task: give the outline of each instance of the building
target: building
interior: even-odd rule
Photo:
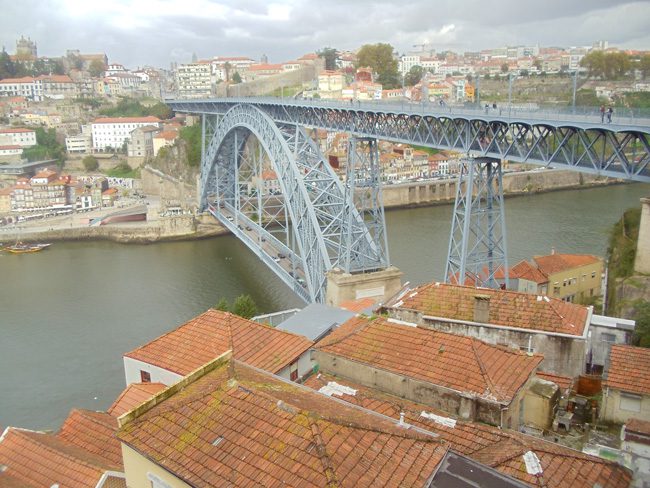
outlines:
[[[91,126],[93,146],[93,150],[97,151],[116,150],[122,148],[125,143],[130,138],[132,131],[140,127],[151,126],[159,128],[162,122],[156,117],[148,116],[146,117],[129,117],[107,118],[99,118],[94,121]]]
[[[623,441],[620,448],[631,456],[633,470],[635,480],[640,480],[640,483],[632,485],[642,487],[643,480],[650,480],[650,422],[632,418],[626,422],[622,429],[621,436]]]
[[[14,145],[22,147],[20,148],[35,146],[37,143],[35,131],[31,129],[19,128],[5,128],[0,130],[0,144],[7,145]]]
[[[344,87],[345,79],[344,74],[338,71],[323,70],[318,76],[318,93],[321,98],[330,99],[336,99],[341,98],[342,91]]]
[[[403,321],[381,318],[372,319],[360,316],[349,320],[316,344],[315,357],[321,372],[336,375],[411,401],[428,405],[455,417],[483,422],[505,428],[518,428],[523,421],[524,415],[523,397],[542,359],[542,355],[531,355],[508,348],[492,345],[474,338],[425,329]]]
[[[24,77],[20,78],[7,78],[0,80],[0,96],[15,97],[23,97],[28,100],[33,101],[42,101],[43,97],[43,91],[42,80],[38,80],[31,77]]]
[[[21,146],[15,145],[0,145],[0,163],[17,162],[21,161],[22,157],[23,149]]]
[[[153,153],[156,157],[161,148],[166,147],[173,146],[176,140],[179,136],[178,131],[174,130],[164,130],[159,132],[153,136],[152,145],[153,143]]]
[[[296,380],[311,372],[313,367],[310,351],[313,342],[304,337],[260,324],[226,312],[210,309],[170,332],[124,355],[124,365],[127,384],[142,382],[159,382],[170,385],[228,350],[232,350],[234,357],[255,367],[263,369],[287,379]]]
[[[546,256],[535,256],[533,260],[538,270],[548,278],[548,296],[572,302],[600,295],[602,278],[604,268],[603,259],[592,255],[562,254],[554,253]]]
[[[87,153],[91,152],[92,148],[92,136],[89,134],[82,134],[84,133],[74,136],[69,136],[65,138],[66,150],[69,153]]]
[[[601,419],[616,423],[624,423],[633,418],[645,421],[650,421],[650,349],[626,345],[612,345],[609,361],[604,373],[602,405],[600,412]]]
[[[397,421],[343,403],[300,385],[293,384],[233,359],[229,353],[225,353],[177,384],[170,387],[119,419],[126,483],[131,488],[157,487],[274,486],[334,486],[359,488],[382,486],[426,487],[447,451],[447,446],[431,433],[415,427],[406,428]]]
[[[11,198],[12,188],[0,188],[0,214],[3,214],[11,212]]]
[[[426,404],[417,403],[341,377],[321,372],[308,378],[304,385],[361,408],[369,409],[389,418],[402,420],[406,425],[432,432],[447,443],[453,451],[514,478],[530,486],[552,488],[593,488],[597,486],[604,488],[624,488],[630,486],[631,474],[627,469],[615,462],[588,455],[576,450],[535,437],[477,422],[473,422],[455,418]],[[535,459],[539,464],[539,468],[535,468]],[[481,482],[472,486],[485,486]]]
[[[619,344],[627,345],[631,343],[632,338],[636,323],[632,320],[625,319],[594,314],[592,314],[589,333],[587,363],[587,371],[591,374],[602,374],[604,368],[608,361],[611,348],[612,345]]]
[[[209,61],[200,61],[202,62],[181,65],[176,69],[175,78],[178,96],[181,98],[206,98],[212,96],[212,69]]]
[[[279,181],[276,172],[270,169],[264,169],[259,177],[256,175],[251,178],[251,187],[256,189],[263,195],[276,194],[280,192],[280,186]]]
[[[571,377],[576,377],[584,372],[587,358],[589,325],[591,321],[592,309],[552,298],[510,291],[445,284],[434,282],[409,290],[387,303],[382,310],[393,318],[415,323],[422,327],[473,337],[492,343],[543,355],[544,359],[540,366],[541,370]]]
[[[129,158],[140,158],[143,160],[153,158],[154,154],[153,138],[161,129],[157,126],[143,126],[135,129],[131,132],[130,137],[127,142],[127,153]]]

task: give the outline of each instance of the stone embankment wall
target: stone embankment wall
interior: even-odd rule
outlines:
[[[186,201],[189,197],[196,203],[196,197],[197,181],[186,182],[166,174],[148,166],[146,166],[141,169],[142,190],[149,195],[156,195],[167,200],[171,200]]]
[[[582,188],[612,184],[617,180],[593,175],[561,170],[545,170],[532,172],[508,173],[503,177],[504,195],[522,195],[571,188]],[[384,208],[410,207],[449,203],[454,201],[456,193],[456,179],[451,179],[394,185],[384,185],[382,189]]]

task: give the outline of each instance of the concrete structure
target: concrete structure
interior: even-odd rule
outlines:
[[[139,158],[143,161],[150,158],[153,158],[154,154],[153,138],[160,130],[158,126],[145,126],[134,129],[130,134],[130,136],[127,142],[127,153],[129,158]]]
[[[641,217],[634,268],[635,272],[645,274],[650,274],[650,198],[641,198]]]
[[[22,151],[23,153],[23,148],[17,145],[0,145],[0,163],[12,163],[21,161]]]
[[[609,360],[609,356],[612,345],[620,344],[627,345],[631,343],[632,337],[635,327],[635,321],[626,319],[592,314],[588,337],[587,372],[594,374],[601,374]]]
[[[313,341],[318,341],[329,333],[355,315],[354,313],[338,308],[316,303],[312,303],[303,309],[294,314],[289,318],[283,321],[276,326],[277,329],[304,336]]]
[[[592,311],[591,307],[583,307],[551,298],[508,291],[444,284],[436,282],[405,291],[385,305],[382,311],[395,318],[418,324],[418,326],[478,338],[487,342],[543,355],[544,359],[540,367],[544,371],[576,378],[585,371],[588,334]]]
[[[217,356],[230,348],[233,352],[234,356],[287,379],[295,381],[310,373],[313,367],[309,350],[313,343],[305,337],[276,329],[229,313],[210,309],[172,331],[124,355],[124,365],[127,384],[143,382],[159,382],[169,386],[212,360]]]
[[[530,355],[514,350],[491,345],[473,338],[423,329],[411,323],[385,318],[368,319],[360,316],[351,319],[316,344],[315,358],[322,372],[344,377],[372,388],[441,410],[451,416],[516,429],[523,423],[525,416],[524,396],[542,359],[540,355]],[[538,419],[539,424],[546,419]]]
[[[633,418],[645,421],[650,421],[650,349],[625,345],[614,345],[611,349],[610,360],[604,373],[602,406],[600,412],[600,416],[603,420],[616,423],[624,423]]]
[[[131,132],[137,128],[148,126],[160,127],[161,121],[156,117],[148,116],[146,117],[129,117],[107,118],[99,118],[94,121],[91,126],[93,143],[93,150],[98,151],[103,151],[109,148],[116,150],[121,149],[125,142],[130,139]]]
[[[622,442],[621,449],[630,455],[632,460],[632,468],[634,473],[634,477],[632,487],[637,488],[646,488],[650,482],[650,422],[633,418],[626,422],[621,431]]]
[[[212,94],[212,69],[209,61],[181,65],[176,69],[175,78],[178,96],[182,98],[209,98]]]
[[[548,295],[566,301],[573,302],[600,295],[604,266],[602,258],[593,255],[561,254],[553,252],[546,256],[535,256],[533,260],[537,267],[548,279]]]
[[[69,136],[65,138],[66,150],[69,153],[89,153],[92,149],[92,136],[90,135],[81,134],[76,136]]]
[[[538,429],[547,430],[551,428],[559,400],[561,395],[559,387],[553,382],[538,378],[535,378],[531,383],[524,396],[523,405],[523,425],[532,426]]]
[[[341,303],[362,298],[372,298],[377,303],[382,303],[397,293],[401,287],[401,279],[403,274],[398,268],[391,266],[383,270],[372,272],[352,274],[346,273],[340,269],[336,268],[327,273],[326,304],[335,307],[339,306]]]

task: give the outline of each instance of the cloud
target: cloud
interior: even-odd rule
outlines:
[[[3,14],[0,18],[0,41],[10,53],[14,52],[16,40],[24,34],[37,42],[40,55],[62,56],[66,49],[79,49],[85,52],[106,52],[110,60],[132,67],[147,64],[165,67],[171,61],[188,62],[194,52],[201,58],[223,55],[245,55],[258,59],[264,52],[274,62],[286,61],[327,46],[343,49],[355,49],[366,43],[389,42],[401,53],[419,49],[413,45],[429,43],[439,51],[449,49],[460,51],[485,49],[510,44],[538,44],[544,46],[590,45],[596,40],[605,39],[620,47],[650,48],[650,33],[646,27],[650,15],[650,1],[578,0],[548,0],[541,2],[466,0],[412,0],[407,2],[394,0],[271,0],[115,0],[100,2],[88,0],[21,0],[21,2],[3,2]]]

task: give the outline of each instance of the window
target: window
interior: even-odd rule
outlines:
[[[619,409],[634,412],[640,412],[641,402],[641,396],[622,392],[620,396],[620,400]]]
[[[591,278],[595,278],[596,276],[596,272],[594,271],[593,273],[592,271]]]
[[[602,333],[601,336],[601,340],[604,342],[610,343],[611,344],[616,343],[616,338],[615,334],[606,333]]]
[[[140,378],[142,383],[150,383],[151,381],[151,376],[149,372],[142,370],[140,372]]]
[[[290,380],[293,381],[297,381],[298,379],[298,365],[297,361],[290,365]]]

